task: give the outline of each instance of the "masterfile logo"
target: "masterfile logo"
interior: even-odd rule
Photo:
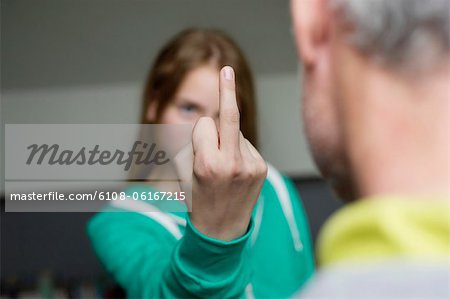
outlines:
[[[39,145],[34,143],[26,148],[30,150],[30,154],[26,162],[27,166],[33,163],[40,165],[47,163],[50,165],[71,165],[73,164],[82,165],[86,164],[91,165],[107,165],[113,163],[124,166],[125,171],[129,170],[133,162],[138,165],[142,164],[147,165],[153,164],[158,165],[167,164],[170,160],[164,150],[156,150],[156,142],[150,145],[145,142],[139,141],[135,141],[130,151],[126,152],[117,149],[113,151],[107,150],[100,150],[100,145],[95,145],[93,149],[89,150],[84,147],[77,151],[67,149],[61,150],[58,144],[49,145],[45,144]],[[138,150],[139,146],[142,146],[143,150]]]
[[[190,143],[192,132],[192,125],[88,124],[5,124],[5,204],[5,210],[21,212],[35,211],[44,212],[90,212],[99,210],[99,201],[108,201],[141,200],[164,201],[164,205],[160,208],[166,211],[178,211],[179,204],[170,202],[180,201],[189,196],[180,190],[180,180],[174,165],[174,158],[180,149]],[[147,188],[138,193],[128,194],[124,192],[129,184],[138,184]],[[160,192],[168,188],[172,192]],[[153,188],[150,192],[149,187]]]

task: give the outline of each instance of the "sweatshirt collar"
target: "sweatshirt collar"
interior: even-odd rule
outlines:
[[[318,253],[319,263],[324,266],[339,262],[371,262],[394,258],[420,260],[434,260],[450,262],[450,196],[423,198],[416,198],[397,196],[368,197],[346,206],[336,213],[325,225],[318,242],[319,248]]]

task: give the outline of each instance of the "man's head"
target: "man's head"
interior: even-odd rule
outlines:
[[[358,197],[380,193],[412,193],[447,192],[450,185],[450,147],[448,135],[450,130],[450,41],[449,0],[292,0],[292,12],[297,47],[304,67],[303,98],[303,114],[306,132],[314,158],[323,175],[329,180],[343,199],[352,200]]]

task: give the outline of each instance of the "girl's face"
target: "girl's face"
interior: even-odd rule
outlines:
[[[160,123],[165,124],[189,124],[194,125],[200,117],[205,116],[212,117],[218,126],[219,106],[219,72],[216,66],[210,65],[205,65],[194,69],[187,74],[174,98],[162,114]],[[151,106],[148,112],[149,119],[154,119],[154,112]]]

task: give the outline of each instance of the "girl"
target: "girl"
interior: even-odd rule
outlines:
[[[186,212],[164,212],[154,205],[155,212],[144,212],[135,204],[114,203],[103,212],[98,214],[89,222],[88,232],[97,255],[108,270],[125,290],[129,298],[150,298],[171,297],[182,298],[289,297],[311,277],[314,271],[314,261],[308,224],[302,205],[292,182],[269,165],[268,173],[253,211],[248,229],[242,236],[229,240],[218,239],[204,233],[191,223],[190,214]],[[243,135],[254,147],[258,145],[255,116],[255,95],[251,71],[240,49],[228,36],[219,31],[191,29],[182,32],[172,39],[157,56],[146,83],[142,113],[142,123],[161,124],[195,124],[200,117],[207,116],[219,123],[219,72],[224,65],[232,66],[235,71],[236,98],[240,114],[240,128]],[[155,186],[148,184],[131,185],[125,190],[128,194],[155,191]],[[107,211],[121,211],[121,213],[107,213]]]

